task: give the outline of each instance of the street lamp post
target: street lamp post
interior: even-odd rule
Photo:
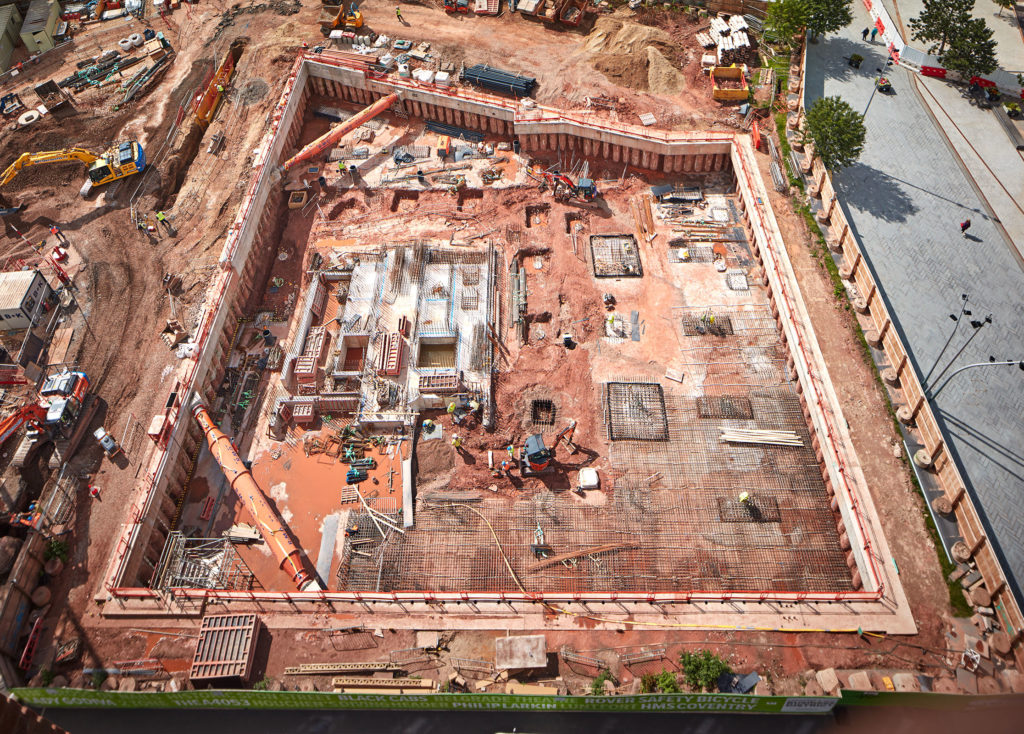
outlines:
[[[992,314],[988,314],[984,320],[971,320],[970,323],[974,330],[969,337],[961,347],[953,356],[944,368],[934,377],[937,382],[950,368],[981,330],[985,326],[992,323]]]
[[[954,328],[936,358],[936,359],[928,373],[922,380],[922,384],[926,384],[931,376],[956,333],[960,322],[964,315],[971,316],[972,312],[966,308],[969,302],[969,295],[966,293],[961,294],[962,303],[960,311],[958,315],[950,314],[950,318],[955,321]]]
[[[934,400],[956,375],[966,370],[979,367],[998,366],[1007,366],[1016,365],[1024,372],[1024,360],[1007,360],[997,361],[991,356],[988,362],[973,363],[959,368],[952,373],[947,378],[939,387],[935,392],[929,395],[930,399]]]

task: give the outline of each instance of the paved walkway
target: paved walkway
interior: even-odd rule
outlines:
[[[897,91],[894,96],[874,95],[866,116],[867,140],[861,159],[834,178],[841,202],[920,376],[928,374],[939,362],[929,383],[935,390],[958,366],[995,359],[1024,359],[1024,271],[1020,257],[916,91],[909,71],[897,68],[888,73]],[[982,367],[953,376],[935,402],[954,455],[960,465],[1019,600],[1024,598],[1024,513],[1020,509],[1024,493],[1024,373],[1014,367]],[[869,21],[862,4],[854,2],[854,22],[845,30],[808,47],[807,104],[822,95],[840,95],[860,112],[868,106],[876,71],[886,60],[883,46],[862,43],[859,32]],[[948,314],[958,312],[962,293],[969,293],[974,319],[992,313],[993,323],[976,331],[963,322],[942,359],[938,356],[954,325]],[[980,148],[982,156],[1000,155],[998,141],[1006,140],[1001,156],[1021,160],[1000,129],[1001,138],[991,133],[993,149]],[[860,70],[849,68],[844,58],[856,52],[866,57]],[[989,135],[986,121],[957,118],[961,126],[981,125],[979,135]],[[958,222],[971,218],[970,239],[960,236]],[[952,367],[942,371],[963,346]],[[1024,241],[1024,230],[1014,233]]]
[[[1000,67],[1014,73],[1024,73],[1024,41],[1017,18],[1013,10],[1004,9],[1000,14],[1000,8],[990,0],[975,0],[973,17],[984,19],[993,31],[993,37],[997,44],[996,53]],[[883,0],[884,5],[894,20],[901,19],[904,39],[912,46],[927,50],[923,42],[913,40],[909,34],[909,20],[920,15],[924,5],[923,0]],[[862,4],[860,0],[854,0],[854,4]]]

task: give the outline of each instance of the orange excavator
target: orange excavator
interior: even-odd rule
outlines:
[[[376,117],[400,99],[396,93],[392,93],[378,100],[307,145],[282,165],[280,170],[282,174],[287,173],[297,165],[318,155],[332,146],[346,134],[368,121]]]
[[[556,435],[552,449],[546,447],[542,434],[533,434],[527,438],[522,453],[520,470],[524,475],[541,473],[547,470],[555,457],[555,453],[559,445],[564,442],[571,455],[575,454],[580,448],[572,442],[577,424],[573,419],[565,428]]]
[[[22,407],[14,413],[0,422],[0,447],[23,426],[27,423],[36,428],[46,419],[47,407],[34,403]]]
[[[192,407],[192,414],[205,434],[211,453],[221,468],[230,485],[245,505],[272,552],[279,562],[279,567],[291,576],[293,582],[300,591],[321,591],[319,583],[305,569],[302,554],[292,539],[281,517],[270,507],[265,495],[235,450],[230,440],[212,419],[201,400],[196,400]]]
[[[73,425],[84,404],[90,383],[85,373],[77,371],[65,371],[47,377],[39,391],[41,397],[39,402],[26,404],[0,422],[0,447],[8,440],[23,426],[28,424],[31,429],[39,431],[49,427],[58,432],[68,430],[69,426]]]

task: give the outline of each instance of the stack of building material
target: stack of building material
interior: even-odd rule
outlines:
[[[717,46],[717,41],[707,33],[701,32],[695,35],[696,40],[703,48],[708,49],[713,48]]]
[[[303,381],[314,378],[316,373],[316,362],[312,356],[304,355],[297,358],[295,363],[294,374],[298,380]]]
[[[475,65],[463,71],[462,80],[493,91],[511,94],[516,97],[526,97],[531,94],[536,84],[535,78],[512,73],[484,65]]]
[[[725,66],[733,64],[739,64],[748,63],[751,49],[751,43],[747,32],[749,27],[744,17],[739,15],[733,15],[726,21],[720,16],[711,19],[709,31],[699,33],[695,36],[697,43],[705,49],[716,48],[718,65]]]
[[[799,447],[803,447],[803,442],[794,431],[776,430],[729,428],[722,430],[720,438],[721,442],[737,443],[779,445]]]
[[[728,35],[731,31],[729,24],[719,16],[711,18],[710,23],[712,36],[721,36]]]

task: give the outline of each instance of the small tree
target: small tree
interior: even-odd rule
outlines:
[[[596,678],[591,682],[591,695],[596,696],[605,695],[604,685],[605,681],[610,681],[615,684],[615,680],[607,669],[602,669]]]
[[[827,170],[834,172],[853,163],[862,152],[866,134],[863,115],[854,111],[850,105],[838,96],[818,98],[807,112],[804,142],[813,141],[815,151],[821,158]]]
[[[958,33],[949,40],[949,46],[945,53],[939,57],[941,62],[947,69],[958,72],[964,80],[994,71],[998,67],[995,53],[996,43],[992,38],[993,32],[983,19],[971,19]]]
[[[656,681],[658,691],[662,693],[681,693],[680,687],[673,672],[668,670],[665,670],[657,676]]]
[[[690,653],[685,651],[680,654],[680,662],[687,684],[697,691],[712,690],[717,687],[718,680],[722,674],[727,674],[732,672],[731,668],[726,661],[707,650],[703,650],[697,653]]]
[[[779,0],[769,3],[764,27],[781,41],[788,42],[795,35],[803,30],[807,24],[807,15],[804,0]]]
[[[960,33],[962,28],[970,21],[975,0],[924,0],[922,13],[917,17],[908,20],[913,39],[932,43],[928,49],[928,53],[942,54],[950,40]]]
[[[813,40],[819,35],[837,31],[852,23],[851,0],[802,0],[806,15],[806,26]]]
[[[1004,9],[1013,9],[1016,3],[1016,0],[992,0],[999,8],[998,16],[999,14],[1000,18]]]

